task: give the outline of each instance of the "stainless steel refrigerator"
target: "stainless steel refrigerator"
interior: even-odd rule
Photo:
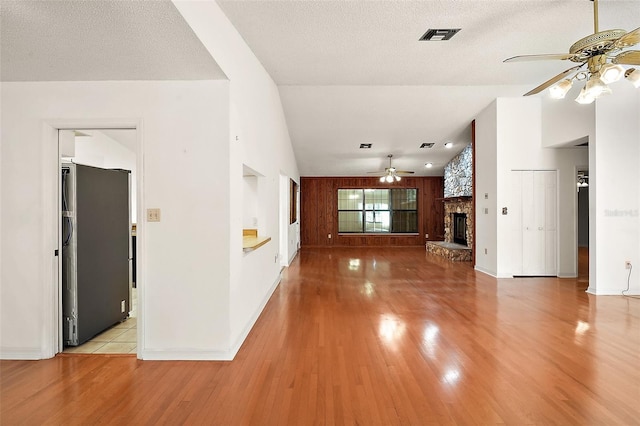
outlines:
[[[124,170],[104,169],[72,163],[63,163],[61,168],[62,192],[62,276],[63,336],[65,346],[77,346],[112,326],[126,319],[130,309],[130,243],[131,239],[130,198],[130,171]]]

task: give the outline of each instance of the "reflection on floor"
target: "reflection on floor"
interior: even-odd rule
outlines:
[[[98,335],[80,346],[70,347],[65,347],[63,353],[67,354],[137,354],[137,320],[136,316],[137,296],[135,287],[132,293],[132,298],[131,305],[134,309],[130,314],[129,318]]]

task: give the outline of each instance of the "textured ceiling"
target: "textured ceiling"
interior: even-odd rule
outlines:
[[[593,2],[586,0],[454,0],[396,1],[321,1],[277,0],[273,1],[219,0],[220,5],[277,83],[282,85],[461,85],[532,84],[570,67],[564,61],[539,62],[535,64],[504,64],[502,59],[519,54],[548,53],[566,53],[573,42],[593,32]],[[600,29],[619,28],[631,30],[640,26],[640,0],[600,0]],[[418,39],[430,28],[462,28],[450,41],[422,42]]]
[[[503,64],[503,59],[519,54],[566,53],[573,42],[593,32],[593,3],[588,0],[435,0],[413,1],[375,0],[216,0],[279,87],[287,123],[301,174],[359,176],[386,166],[387,154],[394,154],[394,166],[423,174],[441,174],[445,164],[471,140],[470,122],[497,96],[518,96],[572,65],[561,60]],[[0,0],[1,81],[222,79],[226,77],[170,1],[12,1]],[[600,0],[600,30],[616,28],[631,30],[640,26],[640,0]],[[421,42],[417,40],[430,28],[462,28],[449,42]],[[423,141],[437,143],[429,150],[417,148]],[[359,143],[373,143],[372,150],[359,150]],[[445,150],[443,143],[452,140],[455,149]],[[424,162],[434,162],[434,169],[424,169]]]
[[[225,75],[170,1],[2,1],[0,3],[0,31],[1,41],[0,74],[2,81],[84,81],[107,80],[165,80],[226,79]]]
[[[471,120],[497,97],[520,95],[575,64],[564,61],[546,61],[504,64],[503,59],[520,54],[565,53],[576,40],[593,33],[593,2],[586,0],[428,0],[422,1],[218,0],[221,7],[278,85],[301,175],[341,175],[358,176],[385,166],[388,154],[394,154],[394,165],[424,175],[442,175],[444,165],[471,141]],[[615,28],[630,30],[640,27],[640,0],[599,0],[600,30]],[[418,39],[429,29],[462,28],[450,41],[422,42]],[[421,142],[436,142],[432,149],[419,149]],[[372,150],[359,149],[359,143],[373,143]],[[446,141],[454,142],[454,148],[448,151],[443,146]],[[432,161],[435,167],[427,170],[423,165]]]

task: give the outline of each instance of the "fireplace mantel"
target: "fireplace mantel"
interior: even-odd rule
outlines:
[[[436,198],[436,200],[445,202],[457,202],[470,201],[472,200],[472,196],[456,196],[454,197],[453,197]]]

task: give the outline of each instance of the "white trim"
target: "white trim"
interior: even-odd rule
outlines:
[[[140,348],[138,351],[138,358],[142,360],[167,361],[173,361],[177,360],[184,361],[232,361],[236,353],[232,351],[208,351],[195,349],[193,350],[173,350],[169,349],[149,350],[140,351]]]
[[[251,330],[260,316],[273,293],[278,286],[281,281],[282,277],[282,271],[281,271],[275,281],[265,295],[261,303],[254,312],[252,316],[247,323],[245,327],[238,337],[235,342],[231,347],[229,353],[232,354],[231,359],[233,359],[246,339]]]
[[[557,276],[557,278],[576,278],[579,276],[575,273],[570,273],[566,274],[562,273],[558,273]]]
[[[38,352],[39,358],[24,357],[27,359],[51,358],[61,351],[59,347],[62,338],[61,333],[60,296],[62,283],[59,278],[58,267],[61,257],[61,252],[56,259],[53,255],[53,250],[59,249],[58,216],[59,183],[58,174],[60,159],[58,151],[58,130],[65,129],[73,130],[82,129],[116,129],[121,128],[136,129],[137,150],[136,154],[137,216],[136,220],[137,228],[137,269],[136,286],[138,290],[138,299],[137,314],[138,318],[137,333],[138,358],[144,347],[144,282],[146,274],[145,265],[144,232],[144,168],[143,131],[142,119],[126,118],[115,118],[111,119],[97,118],[95,119],[59,119],[43,120],[42,142],[43,162],[43,232],[42,249],[45,254],[43,271],[52,271],[50,275],[43,277],[43,322],[43,350]],[[28,350],[19,353],[34,355]]]
[[[5,360],[39,360],[43,359],[48,358],[47,354],[40,350],[40,348],[0,348],[0,359]]]
[[[161,349],[142,350],[138,349],[138,358],[144,360],[174,360],[207,361],[232,361],[235,357],[261,314],[273,293],[281,281],[281,272],[278,277],[269,290],[241,333],[236,340],[235,344],[227,351],[211,351],[196,349],[191,350]]]
[[[294,251],[293,255],[289,258],[288,262],[288,266],[287,264],[288,267],[295,258],[298,255],[299,251],[299,247],[298,249]]]
[[[496,273],[485,269],[476,265],[474,268],[477,271],[485,274],[495,278],[499,278],[498,277]]]

